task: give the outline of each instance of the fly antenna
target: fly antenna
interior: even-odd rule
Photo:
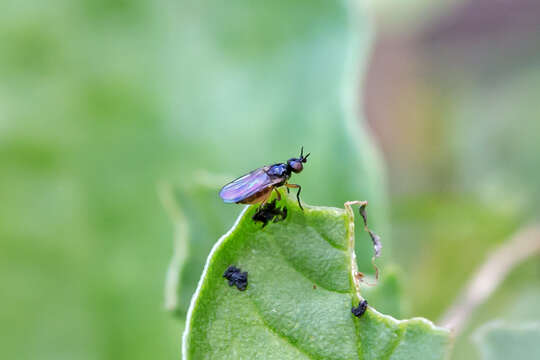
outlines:
[[[301,152],[299,160],[303,162],[304,163],[306,163],[306,160],[310,154],[309,152],[308,154],[304,156],[303,153],[303,145],[301,148]]]

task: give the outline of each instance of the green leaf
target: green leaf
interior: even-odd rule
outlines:
[[[519,324],[509,324],[499,321],[494,321],[483,326],[476,331],[473,338],[480,352],[482,359],[487,360],[528,359],[540,359],[540,322],[534,322]]]
[[[422,318],[400,321],[380,313],[371,307],[358,319],[350,312],[363,298],[360,293],[361,285],[352,274],[357,271],[354,250],[354,216],[350,207],[345,209],[306,206],[302,213],[295,200],[286,197],[279,205],[289,208],[286,220],[268,224],[265,228],[251,219],[256,210],[256,206],[246,207],[231,230],[216,243],[211,252],[189,310],[183,342],[184,359],[423,359],[443,359],[449,343],[449,332]],[[225,271],[231,264],[248,273],[248,285],[246,291],[240,291],[222,277]]]

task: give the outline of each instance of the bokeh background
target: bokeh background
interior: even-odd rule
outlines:
[[[178,359],[185,309],[211,244],[231,225],[240,208],[222,204],[215,193],[221,184],[251,169],[297,155],[302,144],[312,154],[305,171],[294,179],[303,186],[303,199],[310,204],[339,206],[347,199],[369,199],[371,225],[382,235],[385,246],[381,266],[395,281],[387,295],[392,301],[371,304],[397,317],[424,316],[438,322],[477,268],[497,248],[521,229],[538,220],[540,197],[540,4],[534,0],[386,1],[349,3],[329,1],[234,1],[56,0],[0,3],[0,271],[3,287],[0,295],[0,356],[7,359]],[[457,339],[452,359],[483,359],[478,331],[494,320],[512,327],[540,325],[540,257],[534,254],[516,266],[483,306],[477,307]],[[358,244],[360,268],[369,272],[370,247],[367,240]]]

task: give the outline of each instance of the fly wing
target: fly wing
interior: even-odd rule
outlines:
[[[279,181],[280,180],[272,179],[266,172],[269,166],[257,169],[229,183],[222,188],[219,194],[222,199],[227,203],[235,203],[241,201],[270,186]]]

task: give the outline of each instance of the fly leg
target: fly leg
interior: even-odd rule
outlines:
[[[262,199],[262,200],[259,204],[258,209],[264,208],[263,207],[267,202],[270,197],[271,192],[269,192],[267,196]]]
[[[276,188],[272,189],[276,192],[277,196],[277,200],[278,202],[281,201],[281,195],[278,189]]]
[[[298,190],[296,195],[299,207],[300,207],[302,211],[304,210],[301,204],[300,199],[301,186],[297,184],[286,184],[284,185],[288,188],[297,188]]]

